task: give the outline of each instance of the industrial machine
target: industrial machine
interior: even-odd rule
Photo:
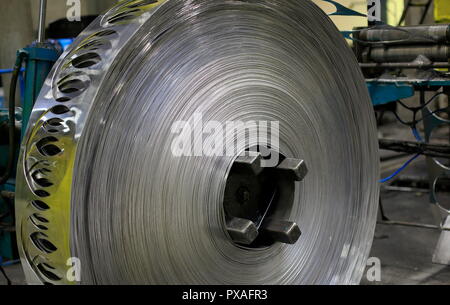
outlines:
[[[443,177],[449,177],[448,166],[440,159],[448,159],[449,146],[429,142],[434,128],[449,121],[436,115],[449,109],[433,109],[429,106],[439,96],[449,94],[448,68],[450,33],[449,25],[396,27],[378,24],[343,34],[353,40],[357,61],[339,31],[319,8],[307,0],[216,1],[200,0],[124,0],[93,21],[61,55],[44,41],[45,1],[41,1],[41,32],[37,43],[18,52],[7,115],[0,117],[2,135],[8,131],[8,161],[1,187],[0,226],[15,219],[15,230],[8,226],[7,235],[0,235],[0,250],[7,249],[17,231],[18,249],[28,284],[351,284],[360,282],[373,238],[379,201],[379,147],[429,157],[431,199],[438,209],[442,237],[434,261],[448,264],[449,209],[435,197]],[[408,123],[418,142],[378,140],[373,108],[413,96],[420,91],[421,107],[404,106],[413,112],[413,121]],[[25,67],[23,105],[19,111],[14,100],[15,85]],[[364,16],[330,0],[324,0],[336,6],[335,15]],[[416,125],[423,119],[426,133],[422,136]],[[430,101],[426,99],[426,91],[437,91]],[[16,257],[12,251],[0,255],[8,259]],[[388,220],[384,223],[414,225]]]
[[[380,139],[380,148],[409,154],[413,157],[407,162],[410,162],[422,154],[428,157],[429,181],[422,181],[430,188],[430,201],[436,208],[436,221],[435,228],[442,230],[442,235],[434,254],[433,262],[443,264],[450,265],[450,253],[448,249],[450,242],[450,207],[448,203],[438,199],[438,192],[450,189],[449,181],[450,171],[448,164],[450,157],[450,145],[446,143],[432,143],[432,136],[439,127],[450,124],[448,115],[449,111],[448,98],[450,87],[450,76],[448,72],[450,55],[449,49],[450,37],[450,26],[446,24],[432,25],[406,26],[393,27],[386,25],[379,25],[357,30],[353,33],[355,51],[366,78],[373,104],[378,107],[393,103],[410,111],[412,120],[407,122],[399,117],[395,108],[391,109],[401,123],[410,127],[417,142],[397,140]],[[384,223],[390,224],[420,226],[428,228],[434,225],[393,221],[384,216]],[[419,106],[408,106],[404,100],[413,96],[418,92],[420,101]],[[438,99],[442,96],[447,96],[447,105],[439,106]],[[418,126],[422,122],[424,127],[424,134],[420,132]],[[420,183],[420,181],[410,181],[410,185]],[[407,186],[403,178],[403,186]],[[427,98],[427,92],[432,94]]]
[[[25,133],[26,127],[34,105],[34,103],[47,76],[54,63],[60,55],[53,45],[45,42],[45,1],[41,1],[40,14],[39,36],[36,42],[27,47],[22,49],[17,52],[17,59],[14,68],[11,70],[1,71],[4,73],[12,73],[12,78],[7,107],[0,109],[1,138],[0,149],[2,170],[0,180],[0,262],[4,260],[13,260],[18,258],[16,243],[16,239],[14,219],[14,207],[16,168],[20,142]],[[16,102],[16,88],[20,79],[20,85],[21,99],[20,104]]]
[[[360,68],[344,39],[326,15],[310,1],[284,0],[238,1],[131,0],[120,3],[94,21],[59,58],[46,80],[32,112],[20,152],[15,198],[17,236],[22,265],[29,283],[60,284],[244,284],[359,283],[370,248],[376,221],[379,185],[378,147],[373,110]],[[234,147],[222,155],[220,147]]]

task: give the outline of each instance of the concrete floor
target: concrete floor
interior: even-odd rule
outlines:
[[[25,281],[24,275],[20,264],[16,264],[16,265],[5,267],[4,269],[7,275],[11,281],[13,285],[22,285],[26,284]],[[0,274],[0,285],[6,285],[7,283],[6,279],[5,279],[1,273]]]
[[[450,285],[450,266],[437,265],[432,263],[433,252],[440,235],[440,231],[420,228],[382,225],[377,226],[370,256],[379,258],[381,262],[381,282],[368,282],[365,277],[361,284],[421,284]],[[432,224],[436,224],[432,211],[432,207],[428,202],[428,194],[422,193],[386,192],[382,191],[383,204],[386,215],[392,220],[409,221]]]
[[[370,282],[364,277],[362,283],[367,285],[380,284],[403,284],[450,285],[450,266],[437,265],[432,263],[432,259],[435,248],[441,233],[440,231],[422,228],[395,226],[379,224],[377,227],[370,256],[379,258],[381,262],[381,282]],[[403,192],[386,190],[382,184],[381,196],[385,214],[391,221],[399,221],[414,222],[426,224],[439,225],[441,219],[435,215],[436,207],[430,204],[429,193],[425,190],[421,192]],[[415,141],[410,128],[398,124],[392,116],[387,116],[387,122],[379,128],[380,136],[384,138],[401,139]],[[424,157],[420,157],[399,175],[405,177],[411,176],[420,177],[425,180],[428,178],[426,161]],[[404,163],[410,157],[383,162],[381,165],[382,177],[387,177]],[[441,193],[439,201],[448,208],[450,203],[450,193]],[[448,129],[443,128],[438,134],[443,139],[442,144],[448,143]],[[381,150],[381,156],[386,157],[394,153]],[[424,127],[419,126],[419,130]]]

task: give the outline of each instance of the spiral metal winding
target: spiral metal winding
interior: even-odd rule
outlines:
[[[375,124],[367,90],[357,63],[341,35],[325,14],[309,0],[165,0],[135,0],[121,2],[91,24],[59,60],[48,78],[34,109],[26,139],[22,146],[17,195],[17,226],[21,257],[29,283],[68,284],[69,258],[76,257],[81,261],[81,284],[352,284],[360,281],[371,244],[376,220],[378,166]],[[300,158],[308,163],[309,173],[304,181],[295,183],[295,194],[289,220],[297,222],[303,234],[294,245],[278,243],[258,248],[239,247],[231,239],[225,227],[223,205],[226,182],[236,157],[175,157],[170,151],[175,135],[171,132],[174,122],[190,119],[196,113],[202,113],[204,121],[278,121],[280,128],[279,150],[285,157]]]

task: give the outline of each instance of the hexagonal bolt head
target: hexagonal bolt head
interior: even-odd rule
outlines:
[[[231,237],[234,242],[246,245],[250,245],[257,238],[258,234],[258,230],[256,226],[252,221],[245,219],[235,217],[231,219],[231,220],[227,222],[227,226],[226,228]]]
[[[263,225],[261,230],[270,235],[274,240],[287,244],[295,244],[301,236],[301,232],[297,224],[291,221],[277,220],[270,219],[265,221]]]
[[[283,160],[280,165],[275,168],[278,170],[289,173],[292,178],[296,181],[302,181],[306,176],[308,172],[308,169],[304,160],[295,159],[291,158],[286,158],[288,159]]]
[[[249,169],[256,175],[258,175],[264,170],[261,166],[261,162],[262,158],[261,154],[248,152],[249,154],[250,155],[240,156],[236,159],[234,164],[240,168],[244,168]]]

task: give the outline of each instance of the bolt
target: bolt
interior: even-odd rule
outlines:
[[[301,235],[301,231],[296,223],[289,221],[277,220],[271,219],[265,221],[262,226],[262,230],[270,235],[276,241],[288,244],[295,244],[298,240]]]
[[[261,161],[262,157],[261,154],[257,153],[247,152],[247,155],[241,156],[240,156],[236,159],[235,163],[239,168],[243,168],[250,169],[255,175],[259,175],[263,170],[261,166]]]
[[[246,245],[250,245],[257,237],[259,233],[257,227],[252,221],[245,219],[233,217],[230,221],[227,222],[227,230],[231,237],[234,242]]]
[[[302,181],[306,176],[308,172],[308,169],[304,160],[294,159],[290,158],[286,158],[288,159],[283,160],[279,166],[278,165],[277,170],[284,172],[289,173],[292,178],[296,181]]]

